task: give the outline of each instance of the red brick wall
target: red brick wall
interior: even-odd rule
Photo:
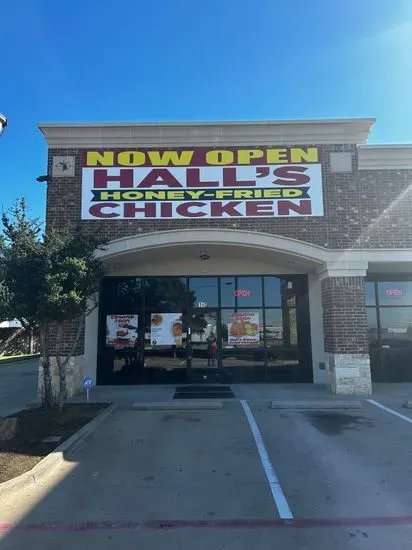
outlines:
[[[363,277],[331,277],[323,280],[321,285],[322,291],[322,300],[324,333],[325,351],[331,353],[359,354],[368,352],[366,303]]]
[[[62,356],[66,356],[71,348],[74,341],[78,326],[78,321],[71,321],[69,322],[63,322],[63,337],[61,346],[60,351]],[[76,356],[84,354],[84,325],[83,325],[80,337],[75,348],[73,355]],[[52,357],[56,352],[56,334],[57,326],[50,331],[49,341],[50,351]]]
[[[365,248],[407,248],[412,247],[412,170],[367,170],[359,172],[361,208],[361,222],[363,238]]]

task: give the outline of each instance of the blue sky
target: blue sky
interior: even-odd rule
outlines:
[[[32,214],[44,217],[45,186],[36,182],[36,177],[45,173],[46,145],[36,125],[40,121],[144,121],[377,117],[370,143],[412,143],[412,0],[221,0],[198,2],[191,0],[74,0],[64,3],[53,0],[17,0],[2,3],[0,110],[9,118],[9,128],[0,140],[0,178],[3,208],[19,196],[26,195]]]

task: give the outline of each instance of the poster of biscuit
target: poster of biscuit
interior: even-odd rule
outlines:
[[[106,346],[118,348],[133,348],[136,343],[138,335],[138,315],[132,314],[120,314],[116,315],[108,315],[106,318]]]
[[[246,345],[258,343],[260,339],[259,326],[259,312],[236,312],[231,315],[228,324],[228,345]]]
[[[151,313],[151,345],[174,346],[182,346],[182,313]]]

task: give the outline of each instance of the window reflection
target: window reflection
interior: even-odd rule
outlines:
[[[146,278],[145,285],[145,304],[146,308],[162,311],[183,311],[187,306],[187,302],[186,279],[178,277],[169,277],[159,278],[152,277]]]
[[[368,339],[370,343],[377,341],[378,337],[378,332],[377,319],[376,308],[374,307],[368,307],[367,310],[368,333]]]
[[[375,290],[375,283],[370,281],[366,281],[365,284],[365,289],[366,305],[375,305],[376,301]]]
[[[264,277],[264,285],[265,307],[274,306],[280,307],[281,303],[280,282],[279,277]]]
[[[236,298],[235,297],[235,292],[236,288],[235,281],[235,277],[221,277],[221,303],[222,307],[234,307]]]
[[[192,294],[193,306],[196,307],[216,307],[218,304],[218,279],[214,277],[197,277],[189,279],[189,289]]]
[[[401,339],[404,340],[412,340],[412,307],[396,308],[385,307],[380,309],[381,333],[381,338],[397,340]]]
[[[269,349],[272,347],[280,347],[284,345],[283,338],[283,318],[281,309],[270,309],[265,312],[266,323],[265,328],[265,335],[266,343]]]
[[[109,277],[102,280],[102,305],[104,308],[112,313],[125,313],[136,309],[142,307],[142,279],[138,277],[125,278]]]

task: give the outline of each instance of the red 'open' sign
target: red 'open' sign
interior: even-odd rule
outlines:
[[[387,296],[392,297],[396,296],[397,297],[403,296],[403,289],[401,288],[389,288],[385,290],[386,297]]]
[[[237,297],[241,296],[242,297],[247,297],[251,296],[252,293],[251,290],[245,289],[237,289],[235,290],[234,291],[234,295]]]

